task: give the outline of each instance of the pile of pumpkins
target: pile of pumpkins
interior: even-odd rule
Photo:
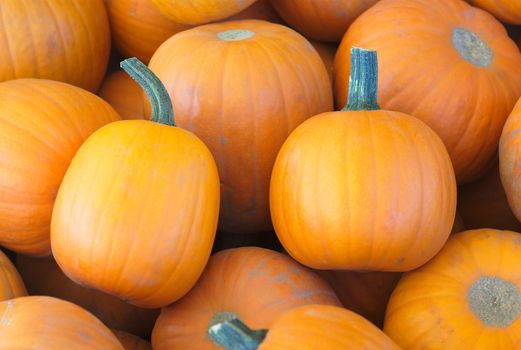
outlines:
[[[0,1],[0,223],[0,257],[0,349],[194,349],[198,350],[353,349],[515,349],[521,347],[521,235],[521,174],[521,103],[521,54],[516,43],[521,23],[521,2],[509,0],[4,0]]]

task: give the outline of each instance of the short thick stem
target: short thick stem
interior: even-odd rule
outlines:
[[[346,105],[342,110],[356,111],[365,110],[376,110],[380,109],[377,102],[378,76],[378,68],[377,55],[376,51],[354,47],[351,49],[350,74],[348,92],[348,100]]]
[[[211,340],[218,345],[227,350],[254,350],[258,348],[260,344],[264,339],[267,333],[267,330],[252,330],[243,323],[236,317],[219,322],[212,325],[208,328],[208,334]]]

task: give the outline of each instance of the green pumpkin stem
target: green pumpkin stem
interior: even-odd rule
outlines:
[[[353,47],[351,50],[350,72],[348,92],[348,101],[342,110],[347,111],[376,110],[380,109],[377,100],[378,76],[378,68],[377,55],[376,51]]]
[[[268,331],[266,330],[252,330],[237,318],[234,318],[211,325],[208,329],[208,334],[211,340],[215,343],[227,350],[256,350],[260,344],[264,339]]]
[[[167,90],[158,77],[144,64],[136,58],[135,57],[124,60],[120,63],[120,67],[145,90],[149,98],[152,109],[152,121],[171,126],[175,126],[175,124],[172,103]]]

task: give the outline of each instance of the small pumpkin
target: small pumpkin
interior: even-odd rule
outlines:
[[[104,77],[110,52],[110,30],[104,0],[73,0],[69,1],[55,0],[1,0],[0,11],[2,15],[2,27],[0,31],[0,81],[24,78],[40,78],[61,81],[83,88],[92,92],[96,92]]]
[[[147,341],[132,334],[122,331],[113,329],[112,332],[118,339],[122,345],[125,350],[152,350],[151,344]]]
[[[19,273],[9,258],[0,250],[0,301],[2,301],[24,296],[26,296],[27,292],[23,281]]]
[[[31,296],[17,298],[6,301],[0,302],[0,312],[2,316],[0,324],[0,332],[1,336],[0,345],[0,350],[28,350],[32,349],[47,350],[65,349],[88,350],[125,350],[118,340],[106,326],[91,314],[75,304],[55,298],[43,296]]]
[[[283,24],[283,21],[277,13],[271,4],[270,0],[256,0],[254,3],[242,11],[223,20],[229,21],[232,20],[255,19],[263,20],[271,22]]]
[[[111,104],[114,109],[118,112],[123,119],[143,119],[144,109],[143,110],[142,91],[138,84],[127,74],[123,71],[116,71],[107,76],[99,91],[98,95],[106,101]]]
[[[51,242],[53,254],[58,264],[68,277],[80,284],[121,298],[135,305],[147,308],[157,308],[172,303],[188,292],[200,276],[209,257],[215,237],[219,207],[219,179],[214,159],[205,144],[191,132],[175,127],[171,102],[164,87],[154,74],[136,59],[128,59],[121,64],[149,93],[153,110],[152,120],[127,120],[110,124],[91,135],[77,152],[65,176],[59,191],[53,212],[51,227]]]
[[[269,328],[282,313],[295,307],[308,304],[318,304],[341,305],[330,286],[310,270],[304,267],[285,255],[267,249],[254,247],[240,247],[221,251],[212,256],[205,271],[196,285],[184,298],[169,306],[163,308],[154,328],[152,336],[152,343],[154,350],[174,350],[179,349],[218,350],[222,348],[208,337],[208,329],[213,325],[236,316],[251,326],[257,328]]]
[[[60,82],[40,79],[19,79],[0,83],[0,244],[14,251],[35,256],[49,255],[51,251],[49,237],[51,214],[58,189],[71,160],[82,143],[97,129],[120,118],[111,106],[100,98],[89,92],[74,86]]]
[[[311,40],[310,42],[316,50],[320,56],[325,66],[330,78],[332,85],[333,83],[333,74],[334,60],[336,53],[337,49],[337,45],[315,41]]]
[[[451,237],[439,254],[421,268],[403,275],[392,295],[387,308],[384,330],[394,341],[405,349],[511,349],[518,348],[521,341],[521,276],[519,269],[521,262],[521,235],[515,232],[483,229],[462,232]]]
[[[513,24],[521,25],[521,5],[518,1],[508,0],[468,0],[466,1],[475,6],[479,7],[489,12],[502,21],[506,23]]]
[[[326,70],[319,56],[310,43],[297,33],[285,26],[258,20],[243,20],[204,25],[177,34],[161,45],[150,61],[149,67],[164,83],[173,101],[178,123],[198,135],[208,146],[216,159],[221,180],[221,207],[219,225],[221,231],[236,233],[250,233],[272,231],[269,212],[269,178],[277,152],[289,133],[304,120],[317,113],[332,110],[332,93]]]
[[[459,0],[432,1],[428,0],[381,0],[358,18],[351,26],[344,37],[335,58],[335,93],[338,108],[346,102],[349,71],[350,47],[357,46],[377,50],[379,54],[379,102],[383,108],[407,113],[424,121],[441,137],[450,154],[459,184],[468,183],[482,176],[489,168],[496,152],[502,128],[517,99],[521,96],[521,54],[501,23],[484,11]]]
[[[402,113],[379,109],[376,96],[377,86],[377,52],[353,47],[351,54],[353,71],[349,79],[349,102],[342,111],[318,114],[304,122],[291,133],[278,154],[271,177],[270,198],[271,215],[277,236],[288,253],[299,262],[316,269],[347,270],[406,271],[419,267],[433,257],[447,240],[453,224],[456,206],[456,185],[454,171],[446,149],[434,131],[418,119]]]

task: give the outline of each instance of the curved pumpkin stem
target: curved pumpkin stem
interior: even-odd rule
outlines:
[[[354,111],[369,110],[378,110],[380,108],[377,102],[378,74],[378,68],[377,55],[376,51],[353,47],[351,50],[350,74],[348,92],[348,102],[342,110]]]
[[[124,60],[120,63],[120,67],[145,90],[149,98],[152,109],[152,121],[172,126],[175,126],[175,124],[172,103],[169,95],[165,87],[157,76],[144,64],[136,58],[135,57]]]
[[[220,322],[210,326],[208,329],[208,335],[213,342],[227,350],[256,350],[260,344],[264,339],[268,331],[266,330],[252,330],[243,323],[238,318],[234,318]]]

